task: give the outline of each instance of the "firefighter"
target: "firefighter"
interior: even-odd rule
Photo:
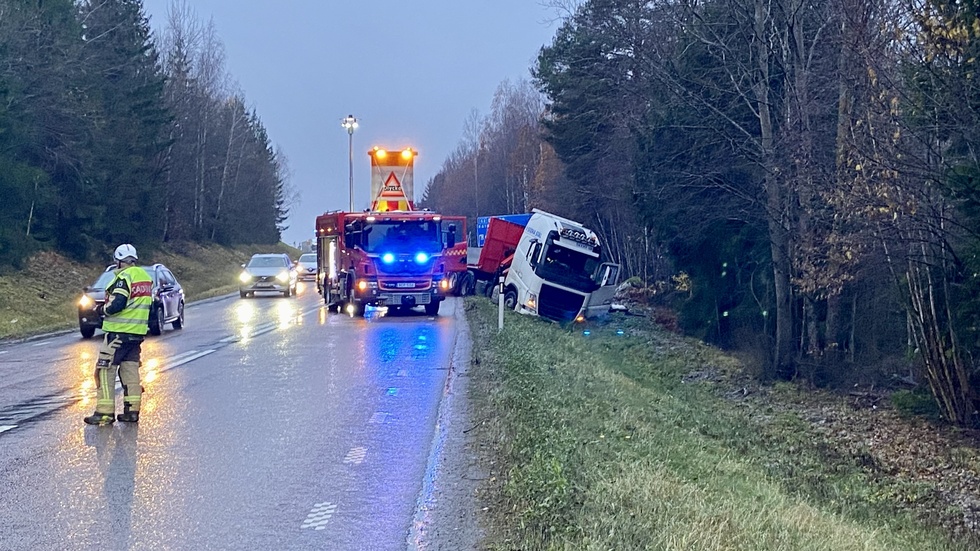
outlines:
[[[109,425],[117,419],[124,422],[138,422],[142,390],[139,373],[141,344],[148,330],[148,322],[152,301],[152,279],[144,269],[136,265],[138,258],[135,247],[130,244],[121,244],[115,249],[113,257],[116,262],[116,276],[107,287],[105,303],[102,307],[104,339],[100,349],[95,372],[97,395],[95,414],[84,418],[85,423],[92,425]],[[124,412],[115,417],[115,394],[114,387],[117,370],[123,388]]]

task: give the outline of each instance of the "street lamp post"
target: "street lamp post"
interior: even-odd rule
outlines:
[[[354,131],[358,126],[357,119],[352,115],[348,115],[346,118],[342,119],[342,127],[347,129],[349,137],[349,212],[354,212],[354,200],[353,195],[354,191],[353,182],[353,155],[352,140]]]

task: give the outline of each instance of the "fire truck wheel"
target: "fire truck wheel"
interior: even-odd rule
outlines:
[[[512,310],[516,309],[517,303],[517,291],[511,288],[506,290],[504,297],[504,307]]]

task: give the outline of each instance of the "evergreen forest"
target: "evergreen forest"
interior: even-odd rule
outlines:
[[[795,379],[819,386],[887,385],[927,395],[945,421],[962,426],[977,425],[980,402],[980,165],[980,89],[976,72],[980,55],[980,1],[964,0],[589,0],[552,3],[567,10],[555,38],[541,49],[527,81],[501,83],[487,115],[472,112],[458,146],[427,185],[422,205],[447,213],[467,215],[471,230],[478,216],[547,210],[582,222],[600,233],[607,259],[620,263],[653,304],[672,308],[684,332],[747,355],[763,380]]]
[[[169,241],[194,241],[229,245],[278,242],[288,209],[287,165],[283,154],[273,146],[262,123],[224,71],[223,49],[212,25],[198,22],[186,4],[174,5],[162,36],[154,37],[140,0],[0,0],[0,268],[18,268],[32,252],[51,249],[79,260],[105,258],[118,243],[131,242],[140,250],[152,250]]]

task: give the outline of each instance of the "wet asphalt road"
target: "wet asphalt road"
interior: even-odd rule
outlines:
[[[288,549],[381,550],[406,548],[427,467],[437,414],[457,334],[456,299],[444,302],[437,318],[419,312],[362,319],[327,312],[309,286],[296,297],[223,298],[188,306],[184,330],[166,329],[161,337],[148,337],[143,348],[144,404],[140,423],[91,428],[81,422],[94,408],[93,368],[101,333],[87,341],[75,333],[0,346],[0,549]]]

